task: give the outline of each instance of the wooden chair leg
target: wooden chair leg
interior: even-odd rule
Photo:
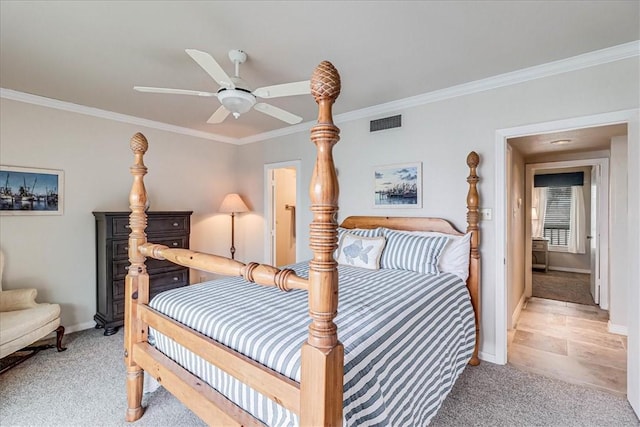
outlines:
[[[62,339],[64,335],[65,330],[64,326],[60,325],[56,330],[56,347],[58,352],[66,351],[66,347],[62,347]]]

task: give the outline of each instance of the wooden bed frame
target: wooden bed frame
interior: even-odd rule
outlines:
[[[318,124],[311,129],[311,139],[317,147],[317,158],[310,186],[310,196],[313,219],[310,225],[310,247],[313,252],[308,279],[297,276],[293,271],[255,263],[244,264],[224,257],[200,253],[185,249],[174,249],[147,242],[145,232],[147,221],[145,212],[146,194],[143,178],[147,171],[142,158],[148,147],[147,139],[138,132],[130,141],[135,160],[131,170],[133,183],[129,198],[131,210],[128,256],[131,264],[125,282],[125,324],[124,357],[126,368],[127,409],[126,421],[134,421],[142,417],[143,371],[147,372],[209,425],[262,425],[259,421],[150,345],[147,341],[148,327],[152,327],[224,371],[298,415],[302,426],[338,426],[342,424],[344,352],[334,320],[338,307],[338,273],[333,254],[337,247],[338,184],[332,154],[333,147],[339,139],[339,129],[333,124],[332,106],[340,91],[340,76],[331,63],[324,61],[314,71],[311,81],[311,92],[319,106]],[[183,325],[149,307],[149,278],[145,264],[145,257],[168,260],[187,267],[218,274],[244,277],[247,281],[266,286],[275,286],[284,291],[295,289],[307,290],[310,321],[308,338],[301,348],[301,379],[298,383]],[[470,275],[467,283],[476,317],[476,345],[470,364],[478,365],[479,296],[480,274],[477,175],[478,155],[472,151],[467,158],[469,168],[467,204],[467,232],[471,232]],[[438,231],[455,235],[462,235],[447,220],[426,218],[349,217],[341,225],[347,228],[370,228],[381,226],[404,230]]]

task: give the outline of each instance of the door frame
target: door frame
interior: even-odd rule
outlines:
[[[543,169],[557,169],[600,165],[601,171],[601,180],[599,184],[599,193],[596,201],[597,207],[597,225],[600,237],[596,242],[599,251],[600,273],[600,309],[609,310],[609,200],[609,158],[595,158],[594,159],[574,160],[529,164],[525,165],[525,190],[526,206],[531,207],[533,179],[536,170]],[[528,255],[525,259],[525,297],[532,297],[532,260]],[[530,208],[525,213],[525,253],[530,254],[532,249]],[[594,275],[593,266],[590,266],[592,273]]]
[[[637,123],[638,108],[614,112],[521,126],[495,130],[495,163],[496,171],[495,192],[496,198],[495,221],[495,246],[496,250],[495,267],[496,274],[495,281],[495,303],[494,307],[495,325],[495,354],[491,355],[483,351],[483,358],[494,363],[507,364],[507,337],[508,321],[507,290],[506,286],[507,280],[506,244],[507,192],[506,174],[507,140],[516,137],[564,131],[575,129],[625,123],[629,126],[629,154],[635,153],[632,140],[634,130],[631,125]],[[640,371],[638,367],[639,362],[633,360],[635,364],[631,370],[635,369]]]
[[[302,200],[301,183],[301,160],[292,160],[283,162],[269,163],[264,165],[264,204],[265,222],[264,245],[264,262],[268,265],[275,265],[274,252],[272,246],[274,201],[272,179],[271,174],[274,170],[284,168],[294,168],[296,172],[296,201]],[[296,262],[300,260],[300,247],[296,243]],[[296,235],[300,235],[299,230],[300,222],[296,217]],[[296,211],[296,216],[299,214]]]

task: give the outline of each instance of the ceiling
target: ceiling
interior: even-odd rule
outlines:
[[[234,68],[227,55],[230,49],[243,49],[249,56],[239,73],[253,88],[308,79],[316,64],[329,59],[341,73],[343,89],[334,109],[335,114],[350,112],[614,46],[640,39],[640,1],[627,1],[319,1],[17,1],[0,1],[0,84],[2,88],[168,124],[233,139],[250,137],[290,126],[285,123],[253,110],[236,119],[230,116],[220,125],[206,124],[207,119],[220,106],[218,99],[178,95],[139,93],[132,89],[134,85],[176,88],[215,92],[219,86],[184,52],[187,47],[210,53],[230,75]],[[315,120],[317,110],[311,96],[303,95],[266,100],[272,104],[301,116],[305,122]]]
[[[609,150],[611,139],[616,136],[622,136],[627,135],[627,124],[610,125],[577,129],[560,132],[533,135],[511,138],[507,141],[511,146],[515,148],[524,156],[525,160],[536,155],[550,153],[558,154],[563,153],[573,153],[604,150]]]

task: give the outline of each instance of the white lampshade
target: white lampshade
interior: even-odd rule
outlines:
[[[248,212],[249,210],[248,208],[241,198],[238,193],[231,193],[226,195],[221,204],[219,208],[219,212],[224,213],[237,213]]]

